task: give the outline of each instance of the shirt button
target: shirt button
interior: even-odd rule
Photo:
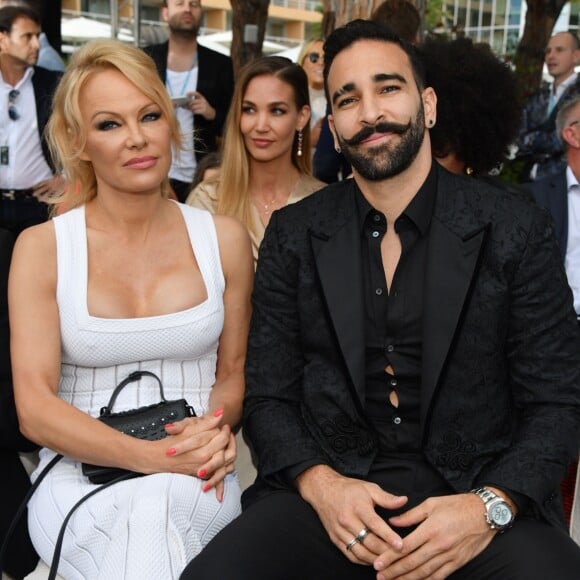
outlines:
[[[375,291],[376,295],[381,296],[383,292],[384,291],[380,288],[377,288]]]
[[[373,231],[372,233],[372,237],[374,238],[378,238],[380,234],[379,233],[378,231]]]
[[[391,344],[392,345],[388,345],[386,349],[388,353],[389,352],[390,353],[394,351],[394,346]]]
[[[394,387],[395,386],[397,386],[397,380],[395,379],[391,379],[390,381],[390,385]]]
[[[393,422],[397,425],[401,424],[401,418],[399,417],[395,417],[393,420]]]
[[[381,219],[381,217],[377,214],[376,213],[373,217],[373,218],[375,222],[379,222]]]

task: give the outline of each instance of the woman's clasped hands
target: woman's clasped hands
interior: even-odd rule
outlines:
[[[206,492],[215,487],[218,502],[223,500],[224,486],[223,481],[226,475],[233,472],[236,455],[236,446],[235,437],[229,425],[221,425],[223,408],[214,412],[197,417],[188,418],[165,426],[169,437],[157,442],[163,445],[164,452],[163,467],[160,471],[166,471],[194,476],[206,481],[202,490]]]

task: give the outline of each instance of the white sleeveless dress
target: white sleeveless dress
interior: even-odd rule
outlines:
[[[58,270],[57,299],[61,327],[62,365],[58,397],[95,417],[108,401],[116,385],[134,370],[149,370],[161,378],[167,399],[186,398],[198,416],[207,411],[209,394],[215,379],[218,342],[224,319],[223,294],[225,283],[221,266],[214,222],[209,212],[178,204],[185,221],[193,250],[206,286],[207,300],[191,309],[166,315],[131,319],[106,319],[90,316],[87,305],[87,242],[84,207],[74,209],[54,219],[56,233]],[[223,527],[240,513],[240,489],[236,473],[226,477],[223,503],[217,501],[215,491],[202,492],[204,482],[195,477],[165,473],[151,475],[116,484],[86,501],[70,520],[64,539],[58,574],[67,580],[167,580],[178,578],[185,566]],[[30,502],[28,515],[31,538],[42,559],[50,564],[61,523],[72,506],[95,487],[82,475],[80,463],[65,458],[49,473]],[[146,377],[125,387],[116,401],[114,411],[121,411],[160,401],[158,383]],[[43,448],[40,463],[33,479],[55,454]]]

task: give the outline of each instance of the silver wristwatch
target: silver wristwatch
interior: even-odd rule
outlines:
[[[482,499],[486,511],[485,515],[486,521],[492,530],[497,530],[500,534],[512,526],[515,517],[512,509],[506,501],[488,488],[483,487],[476,489],[470,491],[478,496]]]

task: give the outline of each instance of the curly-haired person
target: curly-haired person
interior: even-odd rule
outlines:
[[[437,94],[437,120],[435,125],[429,128],[434,158],[447,169],[455,173],[484,175],[501,165],[518,133],[521,111],[521,103],[515,73],[494,55],[488,45],[473,43],[468,37],[450,41],[434,39],[428,40],[418,48],[426,70],[427,86],[431,86]]]

